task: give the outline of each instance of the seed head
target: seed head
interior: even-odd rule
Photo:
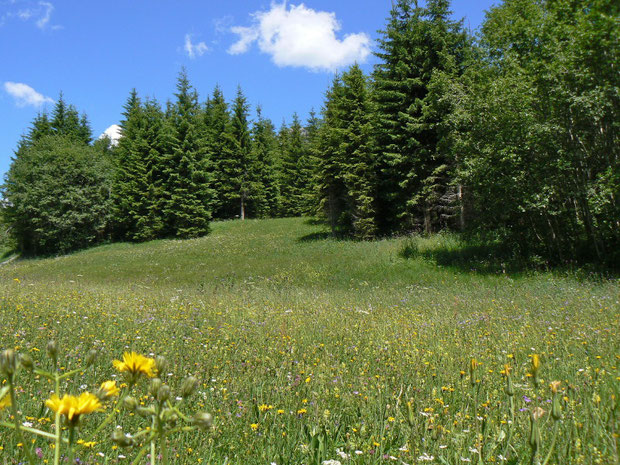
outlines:
[[[181,386],[181,396],[184,398],[189,397],[195,390],[198,384],[198,379],[193,376],[188,376],[183,382]]]
[[[201,429],[206,430],[210,428],[213,424],[213,419],[212,415],[206,412],[199,412],[194,415],[193,419],[193,423]]]
[[[34,369],[34,363],[32,357],[28,354],[20,354],[19,359],[19,363],[25,368],[30,371]]]
[[[47,345],[46,350],[47,354],[52,360],[55,364],[57,361],[58,352],[58,348],[57,344],[54,340],[50,340]]]
[[[112,436],[111,438],[114,443],[121,447],[127,447],[132,446],[134,441],[132,437],[124,434],[121,430],[117,429],[113,431]]]
[[[0,371],[5,374],[9,376],[13,375],[15,371],[16,367],[16,356],[15,351],[11,349],[8,349],[3,351],[0,355]]]

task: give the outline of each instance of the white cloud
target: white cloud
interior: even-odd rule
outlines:
[[[106,129],[99,137],[98,139],[101,139],[106,136],[110,139],[112,145],[117,145],[119,140],[122,135],[121,128],[118,124],[113,124]]]
[[[14,98],[18,107],[23,107],[29,105],[37,107],[47,103],[53,103],[54,100],[39,93],[27,84],[11,82],[8,81],[4,83],[4,90]]]
[[[185,34],[185,40],[184,49],[190,59],[194,59],[197,56],[202,56],[208,49],[208,48],[205,42],[200,42],[196,44],[192,43],[190,34]]]
[[[253,13],[253,24],[249,27],[232,27],[231,32],[239,35],[239,39],[227,50],[231,54],[241,54],[248,51],[253,42],[257,42],[260,50],[271,56],[274,63],[279,66],[305,67],[315,71],[332,71],[355,62],[364,62],[371,52],[370,48],[371,38],[365,33],[349,34],[340,39],[335,34],[342,28],[334,13],[313,10],[302,4],[288,8],[285,3],[272,3],[270,10]]]
[[[39,29],[45,29],[49,22],[51,18],[52,11],[54,10],[54,6],[51,3],[42,1],[38,3],[44,10],[43,14],[36,22],[36,24]]]
[[[22,1],[13,1],[9,2],[9,5],[14,5],[14,7],[9,7],[7,12],[4,13],[0,19],[0,26],[9,19],[16,18],[23,21],[33,21],[34,23],[39,29],[44,30],[48,29],[55,30],[62,29],[62,26],[51,24],[52,14],[54,10],[54,6],[51,2],[45,1],[41,1],[35,2],[31,0],[24,0]]]

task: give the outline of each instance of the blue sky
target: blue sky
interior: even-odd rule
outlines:
[[[261,104],[264,114],[278,126],[295,111],[304,119],[311,108],[320,109],[325,91],[336,71],[358,60],[368,72],[372,69],[377,31],[385,26],[391,0],[313,0],[299,1],[239,0],[216,1],[198,0],[0,0],[0,175],[4,176],[17,142],[39,110],[51,109],[61,90],[66,100],[88,115],[95,137],[119,121],[123,104],[134,86],[140,95],[154,97],[163,102],[172,97],[178,72],[184,65],[203,101],[218,83],[229,101],[240,84],[252,107]],[[471,29],[477,29],[493,0],[453,0],[454,17],[463,18]]]

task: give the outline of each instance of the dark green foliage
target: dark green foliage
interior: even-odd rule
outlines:
[[[296,112],[290,127],[282,126],[279,136],[280,162],[280,216],[299,216],[307,212],[308,206],[308,192],[311,191],[312,173],[311,159],[304,129]]]
[[[256,214],[259,217],[273,217],[278,214],[280,197],[275,160],[275,154],[277,146],[276,136],[274,126],[270,120],[263,117],[261,108],[257,107],[257,117],[252,129],[252,157],[256,165],[256,169],[257,181],[260,186],[260,192],[255,196]]]
[[[451,155],[441,145],[441,136],[438,125],[446,115],[434,103],[442,96],[430,92],[431,84],[441,73],[456,77],[461,71],[467,48],[467,37],[459,23],[450,20],[449,2],[442,0],[429,0],[425,9],[412,0],[400,0],[393,6],[388,24],[379,41],[380,52],[376,55],[382,60],[376,67],[374,75],[375,90],[374,94],[377,108],[376,133],[378,145],[378,161],[381,172],[379,205],[382,213],[379,224],[384,231],[422,229],[428,233],[446,224],[442,219],[442,207],[450,193],[450,176]]]
[[[213,193],[209,186],[209,166],[203,121],[196,91],[192,87],[184,70],[180,73],[177,84],[176,102],[168,107],[164,131],[166,139],[166,153],[163,172],[165,180],[165,201],[163,207],[163,225],[166,235],[182,238],[196,237],[206,234],[209,229]]]
[[[30,145],[19,150],[14,159],[2,188],[5,201],[4,217],[11,226],[11,233],[20,251],[26,254],[49,254],[64,253],[92,245],[107,239],[110,224],[111,202],[110,194],[112,169],[108,159],[102,157],[87,145],[68,136],[47,135]]]
[[[336,78],[332,87],[328,93],[324,114],[324,123],[319,131],[320,135],[317,139],[317,154],[319,159],[320,187],[320,201],[335,235],[350,235],[362,239],[374,238],[376,231],[376,171],[373,141],[372,113],[368,83],[359,66],[355,65],[340,78]]]
[[[231,120],[227,104],[218,85],[214,90],[212,96],[207,102],[204,114],[205,140],[208,160],[211,160],[211,183],[215,195],[213,214],[214,218],[225,218],[227,214],[233,215],[238,212],[237,204],[232,207],[229,206],[230,198],[233,194],[229,182],[231,167],[234,163],[233,154],[235,143],[231,134]]]
[[[249,114],[249,107],[247,101],[240,88],[238,88],[236,97],[232,107],[232,112],[229,127],[231,150],[222,154],[218,160],[220,178],[226,181],[220,185],[219,195],[222,206],[220,215],[225,218],[231,218],[238,217],[244,220],[247,214],[255,214],[255,200],[260,200],[260,196],[262,187],[259,181],[254,153],[251,149],[251,142],[248,118]]]
[[[165,235],[164,226],[163,209],[166,199],[165,193],[166,181],[163,171],[166,146],[165,142],[163,113],[157,101],[148,100],[143,105],[134,89],[125,106],[124,119],[121,124],[123,134],[115,151],[115,156],[117,167],[113,192],[115,207],[115,234],[117,238],[127,240],[149,240]]]
[[[460,175],[470,190],[475,217],[472,225],[478,232],[499,235],[511,243],[525,255],[537,254],[555,261],[568,262],[582,258],[613,262],[620,247],[618,193],[620,189],[619,175],[620,143],[618,137],[620,100],[616,65],[620,59],[618,49],[617,4],[605,0],[590,2],[588,10],[571,1],[543,3],[532,0],[510,0],[489,12],[482,31],[481,58],[468,72],[462,86],[464,98],[459,111],[460,136],[459,149],[465,156]]]
[[[65,136],[88,145],[92,140],[92,130],[85,114],[80,117],[75,107],[71,105],[67,105],[61,93],[52,113],[52,118],[49,122],[49,127],[53,135]],[[39,121],[35,121],[35,125],[37,134],[44,135],[48,133],[46,117],[45,120],[39,119]]]

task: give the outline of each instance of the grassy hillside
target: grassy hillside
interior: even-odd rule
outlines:
[[[176,390],[183,376],[194,373],[200,380],[199,391],[188,404],[189,410],[207,410],[215,416],[215,428],[207,433],[187,432],[173,437],[171,463],[298,464],[337,459],[344,463],[382,463],[391,457],[409,464],[434,455],[435,463],[461,463],[461,458],[489,462],[508,457],[514,463],[530,463],[530,413],[537,405],[545,410],[541,455],[550,451],[554,420],[549,417],[549,381],[561,380],[563,418],[556,443],[573,445],[552,448],[551,463],[613,463],[617,458],[617,404],[620,312],[617,282],[589,282],[547,273],[482,273],[454,267],[440,267],[433,261],[400,256],[406,241],[397,239],[365,243],[329,239],[322,227],[301,219],[216,222],[209,237],[193,240],[109,245],[54,259],[16,261],[1,267],[0,347],[15,347],[32,355],[41,366],[49,366],[44,349],[49,339],[57,340],[61,348],[63,372],[77,366],[92,346],[101,353],[96,370],[89,370],[60,390],[77,393],[116,375],[110,361],[128,350],[165,356],[173,363],[166,381]],[[93,464],[138,455],[140,446],[119,452],[102,440],[117,425],[134,432],[141,426],[139,417],[122,410],[91,448],[77,450],[81,459]],[[49,429],[50,413],[41,407],[51,388],[22,372],[19,379],[23,414]],[[18,463],[16,438],[0,434],[0,463]],[[499,372],[509,363],[515,388],[514,419],[504,387],[508,379]],[[530,381],[532,354],[542,357],[541,384],[537,387]],[[419,240],[417,247],[425,251],[450,242],[450,237]],[[93,414],[83,426],[83,435],[91,433],[102,414]],[[44,456],[52,453],[45,439],[36,440]],[[470,375],[471,358],[481,362]],[[143,380],[134,395],[146,391]]]

